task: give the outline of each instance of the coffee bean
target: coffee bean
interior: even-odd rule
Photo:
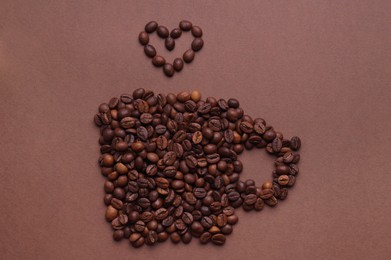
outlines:
[[[152,21],[148,23],[147,23],[145,27],[145,31],[148,33],[152,33],[153,32],[157,29],[158,25],[157,22],[153,21]]]
[[[272,143],[272,148],[275,153],[277,153],[281,150],[282,146],[282,142],[281,139],[277,138],[275,138]]]
[[[168,36],[165,40],[165,46],[167,50],[172,51],[175,47],[175,40],[173,38],[169,37]]]
[[[142,31],[144,32],[140,32],[139,37],[139,42],[143,45],[147,45],[149,42],[149,37],[147,33],[148,32]]]
[[[288,184],[289,180],[289,176],[287,175],[280,175],[278,178],[278,184],[282,186],[284,186]]]
[[[206,244],[211,240],[212,234],[208,232],[204,232],[200,237],[200,241],[202,244]]]
[[[175,71],[173,65],[169,63],[165,63],[163,66],[163,71],[166,76],[171,77],[174,75]]]
[[[158,36],[162,38],[167,38],[169,35],[169,29],[168,31],[167,27],[161,25],[159,26],[158,26],[156,31],[157,31]]]
[[[176,28],[172,30],[170,34],[170,36],[174,39],[175,39],[179,38],[182,34],[182,30],[178,28]]]
[[[159,67],[163,66],[166,62],[164,58],[161,56],[158,55],[154,56],[152,60],[152,64],[157,67]]]
[[[186,20],[182,20],[179,24],[179,28],[184,31],[188,31],[192,29],[192,24],[191,22]]]
[[[202,37],[203,33],[202,29],[200,27],[196,26],[192,26],[192,27],[191,31],[193,36],[196,37]]]
[[[183,58],[184,62],[189,63],[193,61],[195,56],[195,52],[191,49],[187,50],[183,55]]]
[[[197,52],[197,51],[201,50],[204,44],[203,40],[201,39],[203,38],[195,38],[192,42],[191,46],[193,51]]]
[[[216,234],[212,236],[211,241],[216,245],[223,245],[225,243],[226,239],[226,237],[222,234]]]
[[[182,59],[181,58],[178,58],[174,59],[173,63],[173,67],[175,71],[180,72],[183,68],[184,64]]]
[[[147,44],[146,46],[145,44],[144,51],[144,52],[148,57],[153,58],[156,54],[156,49],[151,45]]]
[[[290,141],[291,145],[291,148],[294,150],[299,150],[301,146],[301,141],[299,137],[295,136],[293,137],[292,137]]]

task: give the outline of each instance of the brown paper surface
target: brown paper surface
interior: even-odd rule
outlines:
[[[385,1],[75,1],[36,1],[2,0],[0,4],[0,177],[1,210],[0,227],[0,259],[263,259],[388,259],[391,253],[391,203],[388,195],[390,182],[391,126],[391,1]],[[104,178],[100,175],[97,161],[99,154],[98,131],[92,120],[100,103],[140,87],[149,88],[162,93],[199,89],[205,97],[238,98],[246,113],[254,117],[262,117],[287,137],[297,135],[302,138],[300,173],[286,200],[273,209],[267,208],[259,213],[238,211],[240,219],[223,247],[201,246],[196,239],[189,245],[164,243],[152,248],[133,249],[127,241],[113,243],[111,228],[104,220],[103,187]],[[205,45],[195,58],[194,62],[170,79],[164,76],[162,70],[153,67],[136,38],[147,22],[153,19],[170,28],[176,27],[181,19],[187,19],[203,28]],[[263,149],[243,153],[244,171],[242,179],[254,178],[258,184],[271,178],[272,160]],[[163,50],[163,42],[154,35],[152,41],[159,51],[171,60],[180,55],[190,44],[191,38],[188,34],[178,40],[173,54]]]

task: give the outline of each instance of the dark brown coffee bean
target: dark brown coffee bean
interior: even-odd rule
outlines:
[[[175,176],[177,170],[176,169],[174,166],[167,166],[169,167],[165,167],[163,171],[164,176],[171,178]]]
[[[145,31],[148,33],[152,33],[153,32],[157,29],[158,25],[158,23],[154,21],[150,21],[152,22],[147,23],[145,27]]]
[[[257,198],[256,194],[248,194],[244,199],[244,203],[248,205],[252,205],[256,202]]]
[[[235,201],[239,199],[240,198],[240,194],[238,192],[234,191],[229,193],[228,194],[228,199],[231,201]]]
[[[168,210],[164,208],[161,208],[155,211],[155,219],[159,221],[160,221],[167,218],[168,216]]]
[[[203,199],[206,195],[206,190],[204,188],[198,187],[200,188],[194,188],[193,192],[195,197],[198,199]]]
[[[151,45],[147,44],[146,46],[145,44],[144,51],[144,52],[148,57],[153,58],[156,54],[156,49]]]
[[[193,216],[192,214],[188,212],[184,212],[182,216],[182,219],[185,224],[190,225],[192,224],[194,220],[193,221]]]
[[[293,137],[292,137],[290,141],[291,147],[294,150],[299,150],[301,146],[301,141],[299,137],[295,136]]]
[[[203,40],[201,39],[203,38],[195,38],[192,42],[191,46],[193,51],[197,52],[197,51],[201,50],[204,44]]]
[[[198,26],[192,26],[192,27],[191,31],[193,36],[196,37],[202,37],[203,33],[202,29]]]
[[[163,67],[163,71],[166,76],[171,77],[174,75],[175,71],[173,65],[169,63],[165,63]]]
[[[164,57],[157,55],[155,56],[154,56],[152,60],[152,64],[157,67],[159,67],[163,66],[166,62],[164,58]]]
[[[137,109],[140,113],[145,113],[149,112],[149,105],[146,101],[142,100],[137,100],[137,103],[135,105]]]
[[[172,51],[175,47],[175,40],[173,38],[169,37],[168,36],[165,40],[165,46],[167,50]]]
[[[167,38],[169,35],[169,29],[168,31],[167,27],[161,25],[159,26],[158,26],[156,31],[157,31],[158,36],[162,38]]]
[[[175,71],[179,72],[183,69],[184,65],[183,60],[181,58],[178,58],[174,59],[173,63],[173,67]]]
[[[281,150],[282,146],[282,142],[281,139],[277,138],[275,138],[272,143],[272,148],[275,153],[277,153]]]
[[[164,155],[163,160],[164,164],[168,166],[169,166],[173,165],[176,159],[176,155],[175,152],[171,151],[169,152],[168,152]]]
[[[135,230],[139,232],[145,231],[144,230],[146,226],[144,222],[142,221],[137,221],[134,225]]]
[[[192,169],[196,168],[198,164],[198,160],[193,156],[187,156],[185,160],[186,161],[186,165],[190,168]]]
[[[243,131],[245,133],[252,133],[253,131],[253,127],[252,123],[246,121],[242,121],[240,124],[240,126],[239,126],[241,131]]]
[[[271,198],[265,200],[264,202],[268,205],[273,207],[274,206],[278,204],[278,199],[277,201],[276,197],[272,196]]]
[[[142,126],[141,126],[137,128],[137,134],[138,138],[139,138],[144,141],[147,141],[148,137],[148,132],[146,128]]]
[[[225,243],[226,239],[226,237],[222,234],[216,234],[212,236],[211,241],[216,245],[223,245]]]
[[[191,49],[187,50],[183,55],[183,58],[184,62],[189,63],[193,61],[195,56],[195,52]]]
[[[173,180],[171,183],[171,187],[175,190],[182,189],[184,187],[185,183],[183,181],[179,180]]]
[[[143,31],[141,33],[140,31],[139,37],[139,39],[138,37],[140,43],[143,45],[145,45],[149,43],[149,37],[147,32]]]
[[[186,20],[182,20],[179,24],[179,28],[184,31],[188,31],[192,29],[192,24],[191,22]]]
[[[276,173],[279,175],[286,175],[290,173],[290,168],[288,166],[284,165],[278,165],[276,168]]]
[[[280,193],[278,197],[278,199],[282,200],[286,199],[286,198],[288,195],[288,189],[286,188],[282,188],[280,191]]]
[[[175,39],[179,38],[182,34],[182,30],[178,28],[176,28],[172,30],[170,34],[170,36],[174,39]]]
[[[165,228],[166,227],[170,226],[173,222],[174,221],[172,216],[170,216],[166,217],[164,220],[163,218],[162,224]]]

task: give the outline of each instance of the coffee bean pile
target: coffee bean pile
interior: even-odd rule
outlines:
[[[240,108],[238,100],[232,98],[227,100],[208,97],[204,102],[199,91],[164,95],[140,88],[129,94],[124,94],[99,106],[99,111],[94,118],[96,125],[100,127],[101,135],[99,139],[101,155],[99,161],[101,172],[107,179],[104,184],[105,195],[104,202],[107,206],[106,220],[112,224],[114,240],[128,239],[135,248],[145,244],[150,245],[165,241],[169,238],[175,243],[188,243],[196,236],[202,244],[211,243],[222,246],[238,220],[235,209],[241,207],[247,211],[253,210],[260,211],[267,205],[271,207],[276,206],[279,200],[284,200],[288,194],[288,188],[294,185],[299,169],[297,165],[301,156],[296,152],[302,143],[298,137],[287,139],[261,118],[252,118]],[[239,177],[244,167],[238,157],[245,149],[250,150],[254,148],[264,148],[271,155],[276,157],[271,181],[264,182],[260,187],[252,180],[241,181]]]
[[[169,32],[168,28],[162,25],[158,25],[158,22],[152,21],[146,24],[144,31],[140,32],[139,37],[139,41],[144,47],[144,52],[148,57],[152,58],[152,64],[157,67],[163,67],[163,71],[166,76],[171,77],[174,75],[175,71],[179,72],[184,68],[184,63],[191,63],[194,59],[195,53],[202,49],[204,43],[202,37],[203,33],[202,29],[198,26],[194,26],[190,21],[182,20],[179,24],[179,28],[176,28]],[[191,48],[185,51],[183,55],[183,59],[179,57],[174,59],[173,64],[166,62],[165,58],[157,54],[155,47],[149,43],[149,34],[156,32],[159,37],[165,39],[165,46],[167,50],[172,51],[175,47],[175,39],[178,39],[182,34],[182,32],[191,31],[192,35],[195,37],[191,44]]]

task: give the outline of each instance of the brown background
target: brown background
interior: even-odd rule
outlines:
[[[1,182],[0,254],[2,259],[102,259],[106,258],[195,259],[224,257],[228,259],[258,259],[262,258],[291,259],[387,259],[391,253],[391,204],[389,200],[391,139],[391,68],[391,1],[201,1],[58,1],[31,1],[1,0],[0,7],[0,119],[1,124],[0,147]],[[92,118],[100,102],[142,86],[163,93],[200,89],[204,96],[237,97],[248,114],[262,117],[287,136],[299,135],[303,141],[301,173],[287,200],[271,211],[270,207],[259,213],[239,211],[240,221],[224,247],[200,246],[197,240],[188,245],[175,246],[168,242],[152,248],[132,249],[127,241],[113,243],[109,225],[104,221],[103,181],[98,168],[98,131],[94,126]],[[195,61],[172,79],[165,78],[161,70],[153,68],[137,41],[137,34],[151,18],[173,29],[183,17],[204,28],[205,48],[196,56]],[[242,156],[245,166],[243,179],[253,178],[259,183],[271,177],[272,161],[263,151],[251,151]],[[180,55],[191,42],[187,35],[177,42],[177,47],[170,58]],[[165,55],[160,41],[154,36],[152,40]]]

